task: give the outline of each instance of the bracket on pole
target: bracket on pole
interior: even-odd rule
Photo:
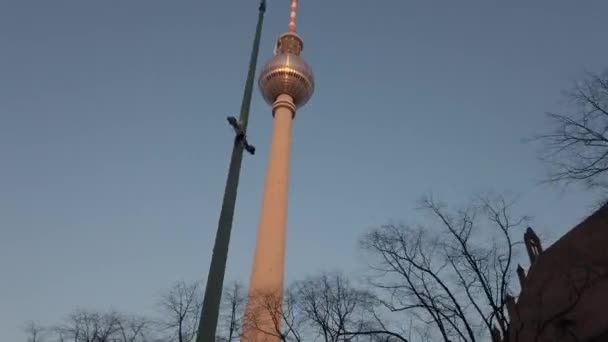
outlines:
[[[231,116],[226,118],[228,119],[227,120],[234,130],[236,135],[236,139],[243,147],[246,151],[252,155],[256,154],[255,153],[255,148],[254,146],[249,144],[247,140],[245,131],[240,123],[235,117]]]

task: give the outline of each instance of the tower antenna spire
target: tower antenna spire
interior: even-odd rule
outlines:
[[[297,10],[298,0],[291,0],[291,5],[290,18],[288,28],[288,32],[293,33],[297,32],[296,31],[296,22]]]

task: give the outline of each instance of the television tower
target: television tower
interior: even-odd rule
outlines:
[[[232,153],[218,225],[204,296],[197,333],[196,342],[214,342],[216,338],[215,334],[217,326],[229,245],[238,187],[242,159],[244,150],[253,155],[255,151],[254,147],[248,143],[246,134],[253,89],[263,21],[266,8],[266,0],[260,0],[258,17],[245,88],[238,120],[234,117],[228,117],[228,122],[235,131]]]
[[[280,322],[281,312],[262,307],[261,299],[269,300],[272,296],[273,303],[279,309],[282,302],[287,215],[289,164],[292,122],[298,109],[305,105],[314,93],[314,77],[311,69],[300,56],[303,46],[303,40],[296,32],[296,16],[298,0],[292,0],[288,32],[279,36],[275,48],[275,55],[265,66],[260,74],[258,85],[265,101],[272,106],[273,120],[272,138],[262,203],[261,215],[258,228],[253,267],[249,287],[249,301],[246,308],[242,342],[279,341],[279,338],[264,334],[263,331],[274,332],[276,328],[274,322]],[[250,321],[255,319],[255,325]]]

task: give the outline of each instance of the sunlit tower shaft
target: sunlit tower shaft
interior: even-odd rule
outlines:
[[[201,312],[196,342],[214,342],[218,319],[231,232],[236,200],[242,159],[244,150],[254,155],[255,149],[248,143],[246,133],[253,89],[264,15],[266,8],[266,0],[261,0],[252,51],[250,59],[248,74],[241,106],[239,118],[229,117],[228,121],[234,130],[235,134],[232,153],[220,215],[204,297]]]
[[[273,121],[272,138],[256,243],[253,266],[249,287],[249,300],[246,308],[242,342],[280,341],[278,337],[273,337],[262,332],[276,330],[275,322],[280,322],[280,312],[268,308],[269,304],[276,308],[280,308],[283,291],[284,267],[287,218],[289,165],[292,123],[297,109],[305,105],[314,93],[314,80],[312,69],[301,59],[300,54],[303,48],[303,42],[296,32],[296,24],[297,0],[292,0],[288,32],[281,35],[278,39],[275,50],[275,56],[266,64],[259,77],[259,87],[266,102],[272,106]]]

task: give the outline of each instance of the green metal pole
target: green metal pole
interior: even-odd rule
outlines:
[[[215,336],[219,313],[231,231],[236,201],[243,151],[247,145],[245,135],[248,121],[258,55],[264,15],[266,8],[266,0],[261,0],[253,47],[251,55],[246,84],[242,101],[238,125],[233,125],[237,133],[234,140],[233,148],[218,226],[201,312],[196,342],[215,342]]]

